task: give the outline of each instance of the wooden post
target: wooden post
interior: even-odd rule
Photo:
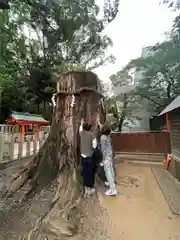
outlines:
[[[170,131],[170,126],[168,113],[166,113],[166,128],[169,133]]]

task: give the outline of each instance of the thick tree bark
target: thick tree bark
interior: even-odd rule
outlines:
[[[69,222],[69,218],[76,220],[75,216],[71,217],[79,200],[82,195],[82,191],[80,171],[78,144],[79,129],[80,119],[83,117],[88,120],[94,120],[95,122],[97,112],[102,110],[99,106],[102,95],[98,92],[99,88],[99,82],[96,75],[90,72],[70,72],[60,77],[57,84],[56,105],[52,122],[51,130],[47,139],[27,169],[24,169],[8,188],[6,194],[6,198],[12,195],[25,184],[27,191],[24,197],[27,198],[39,191],[51,181],[56,179],[57,185],[56,195],[52,202],[52,209],[36,227],[30,234],[29,239],[36,239],[38,235],[37,230],[43,222],[57,237],[64,235],[72,235],[76,229],[75,225]]]

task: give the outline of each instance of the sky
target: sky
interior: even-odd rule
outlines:
[[[111,38],[113,42],[113,47],[108,50],[107,54],[113,54],[116,58],[115,64],[106,64],[106,66],[102,66],[95,70],[101,80],[108,81],[110,75],[117,72],[131,60],[140,56],[142,48],[148,46],[156,44],[157,42],[161,42],[165,38],[164,33],[171,30],[172,25],[175,13],[169,9],[164,5],[159,5],[159,0],[120,0],[119,12],[116,18],[107,28],[104,32]]]

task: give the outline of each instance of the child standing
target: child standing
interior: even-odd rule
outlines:
[[[103,126],[101,130],[102,135],[101,136],[100,141],[102,154],[103,156],[103,160],[101,164],[104,168],[105,173],[107,181],[108,181],[109,189],[104,193],[109,196],[117,195],[117,192],[115,184],[115,176],[112,159],[113,159],[113,154],[111,140],[110,136],[111,130],[109,126]]]

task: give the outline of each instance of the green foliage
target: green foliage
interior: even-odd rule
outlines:
[[[127,128],[129,128],[134,125],[136,120],[138,120],[138,116],[135,113],[135,109],[137,112],[139,108],[138,101],[138,96],[136,96],[132,94],[135,87],[133,83],[133,79],[131,75],[128,70],[124,69],[123,69],[110,77],[115,95],[110,99],[107,102],[107,112],[112,115],[113,119],[113,130],[116,130],[121,132],[124,125],[125,127],[125,124]]]
[[[104,17],[100,18],[99,15],[100,10],[93,0],[82,0],[78,1],[70,0],[64,0],[60,1],[52,0],[47,1],[39,0],[10,0],[10,10],[0,11],[0,86],[3,87],[2,100],[2,112],[4,112],[5,108],[25,111],[47,113],[51,111],[50,103],[52,94],[55,90],[55,72],[61,73],[65,71],[79,69],[92,69],[97,67],[105,62],[114,60],[112,56],[105,57],[106,48],[113,44],[110,38],[102,33],[106,27],[115,17],[118,11],[119,0],[112,2],[109,0],[105,0],[104,5]]]
[[[116,108],[114,116],[118,119],[118,124],[121,122],[125,122],[125,118],[132,118],[132,116],[136,111],[138,115],[138,108],[144,107],[148,108],[146,109],[153,114],[157,111],[162,110],[165,105],[169,103],[172,99],[180,93],[180,24],[180,16],[178,15],[174,20],[173,28],[169,35],[169,38],[165,41],[149,48],[149,56],[145,57],[140,57],[131,61],[120,71],[111,77],[112,82],[116,89],[116,104],[110,104]],[[135,81],[134,85],[130,85],[132,80],[128,73],[135,69],[136,70]],[[148,102],[148,105],[143,105],[139,103]],[[118,100],[121,107],[116,107]],[[126,93],[126,98],[124,98],[124,93]]]
[[[147,57],[140,57],[129,62],[122,70],[111,76],[111,80],[113,85],[116,90],[116,97],[114,97],[108,101],[108,112],[111,113],[116,120],[114,127],[120,131],[123,125],[127,122],[126,119],[132,120],[138,119],[138,110],[143,107],[146,107],[148,111],[153,114],[157,109],[162,109],[164,105],[170,102],[176,95],[180,93],[180,14],[174,20],[173,29],[169,34],[169,38],[163,42],[151,47],[151,54]],[[180,8],[180,0],[164,0],[161,2],[177,10]],[[135,69],[136,71],[135,81],[139,80],[132,85],[132,77],[128,74]],[[148,106],[142,104],[148,102]]]
[[[161,43],[157,44],[151,48],[151,53],[147,58],[141,57],[131,61],[124,69],[129,70],[132,68],[136,68],[136,71],[140,73],[141,77],[140,84],[138,85],[134,94],[138,95],[144,98],[148,99],[150,105],[149,106],[152,111],[161,106],[162,107],[174,97],[179,94],[180,90],[180,41],[179,34],[180,30],[179,19],[179,15],[174,21],[173,28],[169,39]]]

